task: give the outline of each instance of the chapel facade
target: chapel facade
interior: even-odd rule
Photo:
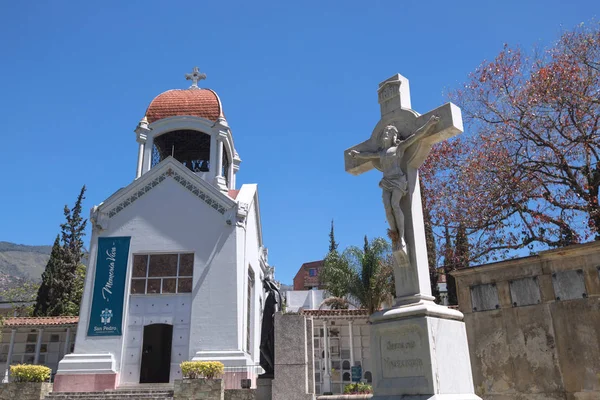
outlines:
[[[90,220],[93,227],[90,245],[90,257],[74,350],[60,361],[55,379],[54,391],[96,391],[149,383],[170,383],[181,378],[180,362],[188,360],[223,361],[227,369],[244,372],[236,375],[238,388],[240,378],[256,378],[260,356],[260,322],[265,296],[262,280],[272,278],[273,269],[268,265],[266,249],[263,244],[257,184],[235,185],[241,159],[235,147],[231,129],[224,115],[221,100],[214,91],[198,87],[198,81],[207,77],[194,68],[194,72],[185,76],[194,83],[187,89],[168,90],[153,99],[135,130],[139,147],[135,180],[92,209]]]

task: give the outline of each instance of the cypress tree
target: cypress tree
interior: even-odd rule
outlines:
[[[454,277],[449,273],[455,269],[455,260],[456,256],[453,248],[450,234],[448,226],[446,224],[445,229],[445,235],[444,258],[444,263],[443,265],[446,278],[447,291],[448,295],[448,301],[449,305],[457,305],[458,303],[456,289],[456,283]]]
[[[469,255],[470,251],[468,238],[464,224],[461,222],[458,227],[457,230],[455,242],[455,269],[460,269],[469,267]]]
[[[65,223],[61,224],[61,235],[55,241],[50,259],[42,276],[42,284],[39,289],[34,312],[34,316],[45,316],[78,315],[85,269],[81,264],[84,255],[83,248],[83,236],[87,221],[81,217],[82,205],[86,188],[83,186],[72,210],[66,204],[64,208]]]
[[[46,316],[54,294],[54,280],[58,270],[60,270],[63,263],[62,254],[62,248],[60,244],[59,236],[57,235],[51,251],[50,258],[42,275],[42,281],[39,287],[33,312],[33,316]]]
[[[335,240],[334,231],[334,223],[333,218],[331,222],[331,227],[329,237],[330,241],[329,246],[329,253],[336,252],[337,254],[338,244]]]

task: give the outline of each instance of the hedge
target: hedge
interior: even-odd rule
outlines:
[[[347,384],[344,389],[344,394],[368,394],[372,393],[372,386],[368,384],[359,382],[357,383]]]
[[[10,366],[11,376],[13,382],[45,382],[49,380],[51,373],[51,369],[45,366],[41,365],[36,365],[21,364]]]
[[[209,379],[213,379],[222,375],[224,370],[224,366],[223,363],[215,361],[187,361],[180,364],[183,377],[186,379],[197,379],[203,377]]]

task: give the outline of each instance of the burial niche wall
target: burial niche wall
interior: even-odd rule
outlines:
[[[510,294],[513,307],[525,306],[530,305],[539,304],[541,301],[541,297],[537,277],[524,277],[526,278],[517,279],[509,281]]]
[[[569,300],[588,297],[585,285],[583,270],[578,269],[576,270],[572,270],[556,272],[552,274],[552,281],[556,298],[556,300]]]
[[[473,311],[482,311],[493,310],[499,308],[499,302],[497,289],[495,283],[490,284],[484,284],[473,286],[471,288],[471,296],[473,308]]]

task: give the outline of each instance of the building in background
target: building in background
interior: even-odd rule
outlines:
[[[44,365],[52,369],[52,374],[56,373],[59,361],[67,354],[73,353],[78,317],[11,317],[4,320],[1,330],[0,345],[0,380],[4,382],[8,381],[9,366],[23,363]]]
[[[294,290],[308,290],[325,289],[320,285],[319,274],[320,271],[323,266],[323,260],[319,260],[302,264],[302,265],[295,276],[293,280],[293,286]]]

